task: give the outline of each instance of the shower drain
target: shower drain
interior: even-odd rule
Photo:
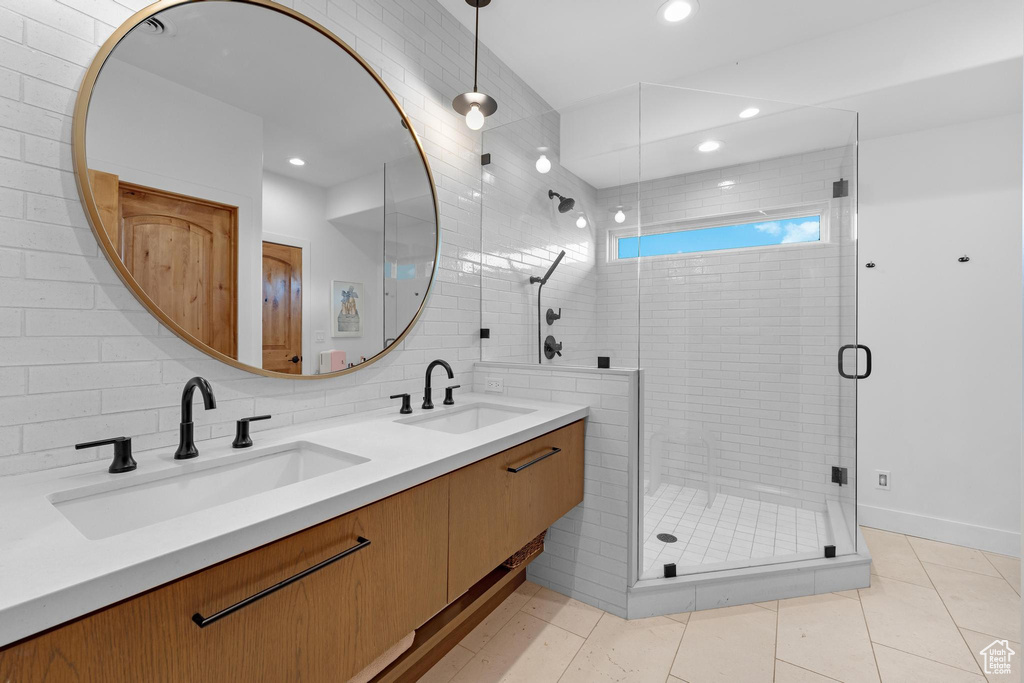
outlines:
[[[657,539],[665,543],[674,543],[678,541],[677,537],[671,534],[665,533],[657,534]]]

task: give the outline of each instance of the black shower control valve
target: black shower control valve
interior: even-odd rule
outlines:
[[[556,355],[560,357],[563,346],[562,342],[556,342],[555,338],[550,334],[545,340],[544,345],[544,354],[546,358],[550,360],[554,358]]]
[[[548,308],[546,315],[547,324],[550,326],[551,325],[562,317],[562,310],[560,306],[557,315],[552,308]]]

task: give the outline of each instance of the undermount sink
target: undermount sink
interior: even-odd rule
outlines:
[[[400,420],[399,423],[452,434],[462,434],[509,420],[535,411],[531,409],[483,403],[478,403],[460,407],[442,409],[439,413]]]
[[[364,458],[303,441],[299,441],[206,462],[191,461],[182,466],[188,470],[156,472],[152,478],[136,477],[128,485],[112,482],[60,492],[50,496],[49,501],[87,538],[93,540],[105,538],[315,478],[366,462]]]

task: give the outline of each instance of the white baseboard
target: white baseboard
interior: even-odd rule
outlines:
[[[858,524],[865,526],[948,543],[985,550],[996,553],[1018,557],[1021,553],[1021,537],[1019,532],[998,529],[885,508],[863,505],[858,505]]]

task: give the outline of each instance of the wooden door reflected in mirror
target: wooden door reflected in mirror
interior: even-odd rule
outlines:
[[[263,271],[263,367],[268,370],[290,374],[302,374],[302,248],[284,245],[264,241],[262,265]]]

